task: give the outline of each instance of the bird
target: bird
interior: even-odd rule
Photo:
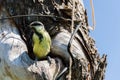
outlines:
[[[51,38],[49,34],[45,29],[43,24],[41,23],[43,22],[38,21],[34,21],[32,22],[31,22],[29,26],[30,26],[31,30],[33,31],[32,40],[33,52],[35,56],[35,60],[37,61],[38,59],[42,59],[46,57],[50,51],[51,42]]]

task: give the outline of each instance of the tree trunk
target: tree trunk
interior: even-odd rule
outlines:
[[[99,54],[95,46],[95,42],[89,35],[89,31],[87,19],[87,13],[84,7],[83,2],[82,0],[73,0],[75,1],[69,0],[21,0],[5,0],[3,1],[1,0],[0,11],[0,68],[0,79],[3,80],[54,80],[58,79],[58,76],[61,72],[63,70],[67,67],[67,71],[62,75],[59,78],[61,80],[71,79],[72,80],[103,80],[106,66],[106,55],[104,55],[100,59]],[[32,35],[29,25],[32,21],[36,21],[36,20],[40,21],[44,24],[45,28],[49,33],[51,37],[52,41],[51,49],[50,54],[49,53],[50,59],[48,60],[46,59],[38,61],[36,66],[34,61],[35,57],[32,50],[32,45],[31,41],[32,41],[31,35]],[[72,57],[72,61],[70,60]],[[71,70],[71,75],[70,73]]]

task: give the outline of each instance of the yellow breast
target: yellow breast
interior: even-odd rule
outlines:
[[[46,57],[46,56],[50,51],[51,40],[49,34],[47,32],[43,32],[45,33],[41,35],[43,35],[43,40],[42,38],[40,42],[38,35],[37,37],[37,34],[34,33],[33,36],[33,51],[36,56],[41,59],[42,58]]]

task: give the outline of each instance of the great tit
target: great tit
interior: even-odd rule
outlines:
[[[45,58],[50,51],[51,41],[50,35],[48,33],[45,29],[43,24],[39,21],[35,21],[31,23],[30,22],[30,26],[33,31],[32,39],[33,45],[33,52],[37,59],[37,60],[40,59]]]

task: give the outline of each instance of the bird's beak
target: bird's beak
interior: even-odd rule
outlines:
[[[33,26],[29,25],[30,28],[32,32],[35,32],[35,28]]]

